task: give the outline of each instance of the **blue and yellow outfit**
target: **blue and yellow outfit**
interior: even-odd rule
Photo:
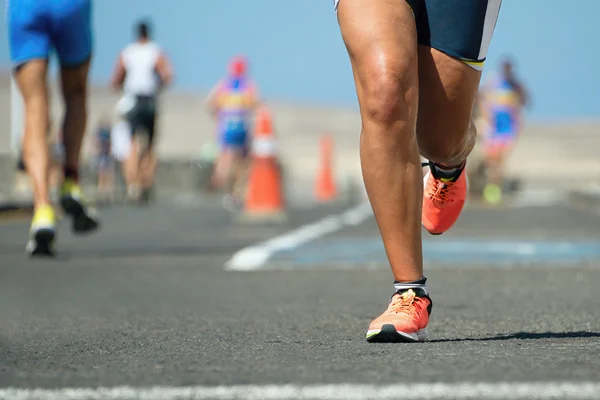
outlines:
[[[245,78],[229,78],[221,83],[217,92],[218,122],[218,131],[220,143],[223,148],[233,148],[245,150],[248,144],[250,129],[250,120],[254,98],[254,85]]]
[[[92,53],[91,0],[6,0],[6,11],[11,62],[14,68],[34,59],[48,59],[52,50],[56,51],[62,67],[76,67],[88,60]]]
[[[488,121],[488,129],[485,136],[485,147],[487,152],[495,152],[511,146],[516,139],[520,128],[521,98],[519,94],[518,89],[512,82],[501,75],[496,75],[491,78],[484,88],[484,109],[485,115]]]

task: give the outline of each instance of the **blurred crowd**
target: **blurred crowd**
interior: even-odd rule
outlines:
[[[173,68],[162,49],[151,38],[150,24],[144,20],[135,26],[135,40],[119,53],[111,85],[113,89],[123,94],[112,112],[105,112],[94,126],[93,156],[88,166],[95,180],[97,203],[110,203],[121,200],[137,203],[149,202],[157,163],[154,151],[155,121],[159,112],[157,101],[148,105],[148,98],[153,98],[172,80]],[[249,148],[252,130],[249,124],[255,109],[260,104],[258,87],[250,77],[248,60],[239,54],[231,59],[224,77],[215,84],[206,100],[207,111],[215,122],[215,137],[212,144],[216,147],[216,154],[211,162],[210,188],[224,193],[224,204],[228,207],[239,207],[242,200],[243,187],[248,165]],[[506,164],[524,127],[524,112],[530,101],[526,88],[516,71],[515,60],[506,56],[483,79],[474,109],[474,119],[482,150],[482,159],[478,169],[484,182],[479,195],[491,205],[502,202],[503,192],[508,189]],[[51,162],[50,185],[53,193],[57,193],[62,178],[63,155],[61,129],[50,121],[48,134]],[[147,95],[130,94],[140,92],[139,85],[143,86],[148,81]],[[18,162],[19,170],[24,172],[25,167],[21,156]],[[128,73],[130,77],[129,89],[125,87]],[[154,58],[147,55],[154,52]]]
[[[154,145],[157,133],[156,124],[160,111],[158,98],[161,91],[171,82],[174,69],[169,59],[158,43],[152,39],[150,22],[141,20],[135,27],[135,39],[118,54],[113,75],[110,84],[112,89],[122,95],[113,110],[105,112],[98,121],[93,122],[93,153],[87,169],[92,172],[95,182],[95,199],[97,204],[107,204],[122,200],[137,204],[150,202],[157,162]],[[260,103],[257,85],[250,77],[248,60],[241,54],[232,57],[222,79],[217,82],[208,95],[206,102],[206,111],[214,119],[215,133],[213,143],[216,147],[217,153],[211,165],[210,189],[224,193],[223,203],[228,207],[240,207],[242,200],[243,187],[247,170],[251,132],[250,122],[254,111]],[[50,122],[48,132],[48,141],[51,157],[51,171],[50,188],[55,198],[63,179],[63,144],[61,129]],[[26,180],[25,167],[21,151],[18,163],[18,168]]]

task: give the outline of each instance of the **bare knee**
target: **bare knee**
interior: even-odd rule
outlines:
[[[416,72],[413,71],[416,60],[405,59],[405,60],[392,61],[382,64],[380,60],[376,60],[363,76],[360,83],[362,95],[361,104],[364,126],[370,125],[369,129],[365,129],[365,134],[386,134],[394,132],[396,137],[403,135],[398,135],[398,131],[405,131],[414,137],[414,130],[418,97]]]
[[[475,124],[471,122],[461,127],[459,123],[453,127],[449,123],[446,128],[442,125],[436,127],[434,131],[428,131],[426,135],[418,135],[418,140],[420,152],[422,156],[433,162],[449,165],[456,165],[462,163],[472,151],[476,143],[477,135]]]

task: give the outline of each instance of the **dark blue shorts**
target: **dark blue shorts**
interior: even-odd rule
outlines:
[[[485,60],[497,19],[502,0],[406,0],[411,7],[415,16],[418,38],[418,43],[434,48],[446,54],[464,61],[477,69],[481,68]]]
[[[405,0],[412,9],[415,19],[418,39],[418,43],[435,49],[460,60],[478,70],[482,69],[495,26],[502,0]],[[334,0],[334,6],[337,10],[337,5],[345,0]]]
[[[31,60],[38,59],[48,59],[52,50],[56,51],[62,67],[76,67],[88,60],[92,52],[91,0],[8,0],[6,5],[10,53],[11,60],[13,67],[17,67]]]

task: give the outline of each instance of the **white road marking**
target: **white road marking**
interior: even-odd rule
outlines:
[[[396,399],[406,397],[413,400],[428,399],[504,399],[508,400],[527,399],[575,399],[579,400],[600,399],[600,383],[584,382],[531,382],[473,383],[465,383],[398,384],[385,386],[350,384],[312,385],[307,386],[293,385],[267,385],[263,386],[253,385],[228,386],[162,387],[136,388],[128,386],[109,388],[17,389],[9,388],[0,390],[0,399],[23,400],[93,400],[97,399],[110,400],[114,399],[125,400],[202,400],[206,399],[285,400],[290,399],[335,400]]]
[[[369,203],[363,203],[340,214],[328,216],[321,220],[304,226],[268,240],[242,249],[235,253],[225,264],[225,269],[229,270],[244,271],[256,270],[266,263],[274,253],[283,250],[289,250],[328,234],[332,233],[341,229],[345,226],[355,226],[360,224],[372,216],[372,210]]]
[[[267,263],[271,256],[279,251],[293,249],[331,233],[335,232],[347,226],[354,226],[359,225],[373,216],[369,202],[365,202],[338,215],[331,215],[319,221],[301,227],[263,242],[238,250],[225,264],[225,269],[232,271],[250,271],[259,269]],[[566,198],[566,193],[555,189],[530,189],[522,190],[514,199],[507,201],[506,206],[510,208],[533,207],[546,207],[563,202]],[[528,254],[529,249],[520,249],[524,254]]]

